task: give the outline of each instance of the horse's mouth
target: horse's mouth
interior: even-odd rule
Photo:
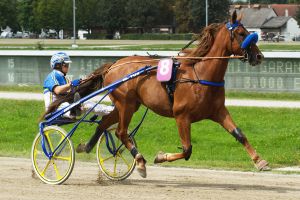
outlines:
[[[255,66],[261,64],[264,57],[262,54],[257,54],[255,57],[250,55],[247,53],[245,53],[243,58],[240,59],[244,62],[247,62],[248,61],[251,66]]]

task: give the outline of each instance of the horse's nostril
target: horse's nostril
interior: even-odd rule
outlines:
[[[257,60],[262,60],[263,59],[263,55],[259,54],[256,55]]]

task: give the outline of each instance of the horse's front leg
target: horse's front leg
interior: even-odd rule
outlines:
[[[166,161],[171,162],[180,159],[185,158],[185,160],[189,160],[190,157],[192,152],[191,137],[190,131],[191,127],[191,124],[187,117],[177,117],[176,120],[177,125],[182,145],[183,152],[181,153],[169,153],[159,152],[154,161],[154,163],[161,163]]]
[[[260,156],[256,153],[255,149],[251,146],[247,138],[240,129],[236,126],[231,117],[226,107],[222,107],[218,113],[211,119],[213,120],[221,125],[238,141],[242,144],[250,156],[254,163],[257,169],[260,170],[264,171],[266,170],[270,170],[269,165],[268,167],[268,162],[260,158]]]

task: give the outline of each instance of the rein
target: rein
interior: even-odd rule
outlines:
[[[245,57],[246,56],[231,56],[215,57],[190,57],[178,56],[175,56],[171,57],[165,57],[165,58],[176,59],[184,59],[188,60],[189,59],[202,60],[219,59],[241,59]],[[115,66],[108,69],[107,70],[106,72],[108,72],[114,69],[123,65],[134,63],[141,63],[155,61],[159,61],[164,58],[161,58],[162,59],[153,59],[138,61],[130,61],[116,65]]]

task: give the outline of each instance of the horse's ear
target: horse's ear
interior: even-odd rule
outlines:
[[[244,14],[243,12],[242,12],[238,15],[237,20],[237,21],[241,22],[242,18],[243,20]]]
[[[231,24],[234,24],[235,23],[237,19],[237,14],[235,9],[233,13],[232,12],[231,20]]]

